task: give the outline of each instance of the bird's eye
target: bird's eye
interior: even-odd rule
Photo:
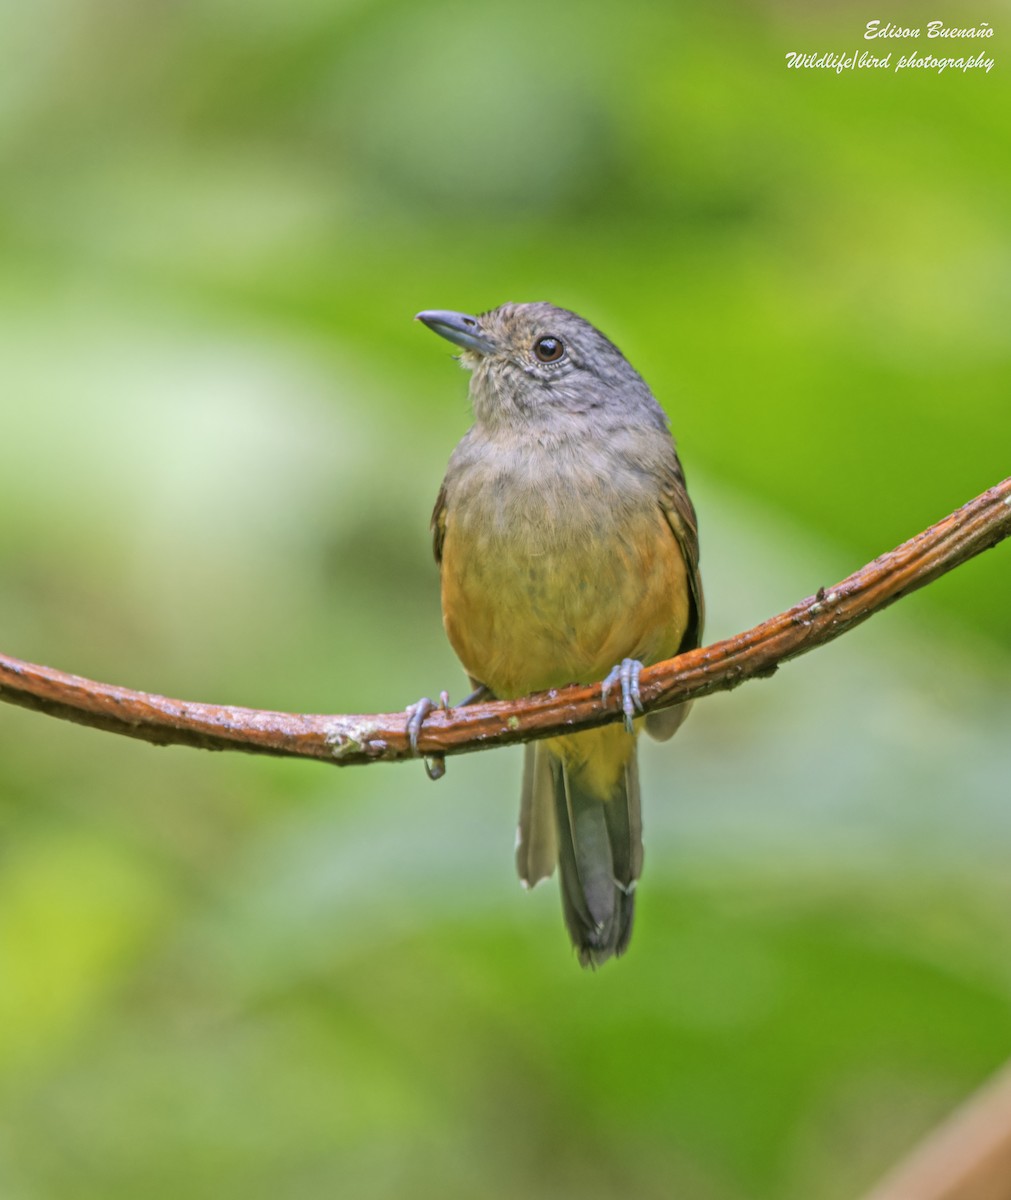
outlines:
[[[534,346],[534,353],[540,361],[547,363],[559,360],[565,352],[564,343],[559,339],[552,336],[546,336],[537,340]]]

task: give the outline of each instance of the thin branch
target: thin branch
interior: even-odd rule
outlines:
[[[927,584],[1011,535],[1011,477],[895,549],[883,555],[833,587],[824,589],[746,632],[644,670],[640,689],[646,711],[736,687],[750,678],[770,676],[780,664],[831,641],[901,597]],[[49,715],[159,744],[313,758],[342,766],[411,758],[404,713],[361,715],[302,715],[188,702],[112,686],[0,655],[0,699]],[[619,720],[620,695],[602,703],[599,685],[567,687],[514,702],[498,702],[434,712],[426,719],[419,742],[420,753],[431,756],[456,754],[536,739]]]

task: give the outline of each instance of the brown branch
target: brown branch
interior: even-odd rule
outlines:
[[[920,534],[831,587],[746,632],[649,668],[642,673],[641,690],[646,711],[736,687],[747,679],[771,675],[784,662],[832,640],[901,597],[933,581],[1011,534],[1011,477]],[[312,758],[343,765],[410,758],[405,714],[347,715],[301,715],[181,701],[104,684],[0,655],[0,699],[60,718],[160,744]],[[568,687],[518,701],[490,703],[432,713],[425,722],[418,748],[426,755],[453,754],[521,742],[618,720],[618,695],[602,703],[599,685]]]
[[[1011,1066],[1006,1066],[928,1136],[866,1196],[863,1200],[1011,1200]]]

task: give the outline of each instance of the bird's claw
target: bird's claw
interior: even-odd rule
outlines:
[[[615,666],[602,683],[601,698],[606,703],[611,690],[615,685],[620,684],[621,690],[621,708],[624,715],[625,728],[630,733],[634,733],[634,717],[644,712],[640,691],[640,676],[644,665],[638,660],[626,658],[619,664]]]
[[[426,773],[431,780],[439,780],[445,773],[445,760],[443,754],[421,755],[418,743],[423,724],[428,715],[437,708],[449,710],[449,694],[444,689],[440,694],[438,706],[429,697],[423,697],[405,710],[408,715],[406,730],[412,755],[416,757],[423,757]]]
[[[423,760],[425,770],[427,775],[430,780],[435,781],[440,780],[445,774],[445,759],[443,755],[437,753],[425,757]]]

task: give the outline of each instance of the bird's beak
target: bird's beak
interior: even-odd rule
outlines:
[[[455,344],[483,355],[491,354],[496,348],[493,342],[482,332],[479,319],[473,316],[452,311],[436,310],[426,310],[417,314],[415,319],[420,321],[437,334]]]

